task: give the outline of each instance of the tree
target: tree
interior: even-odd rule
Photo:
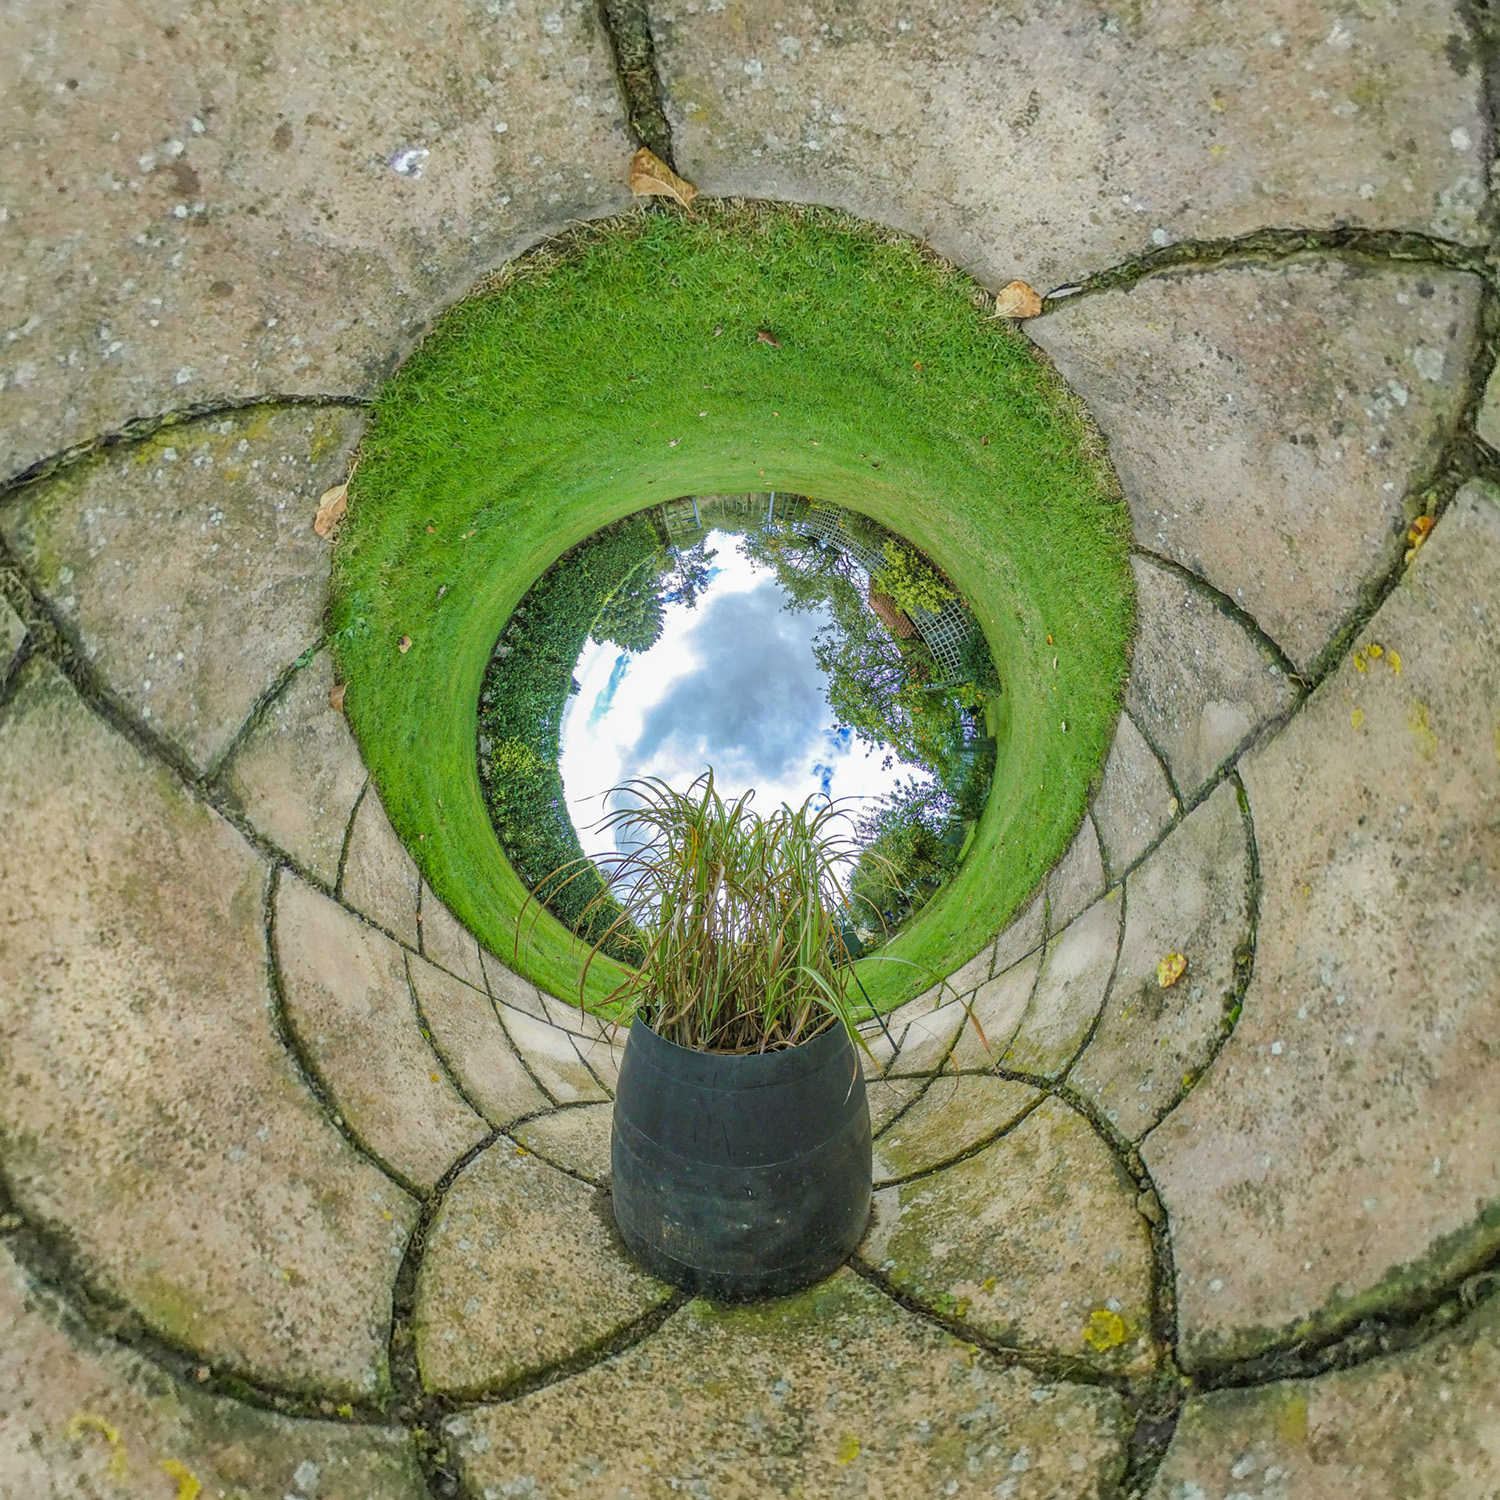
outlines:
[[[661,582],[666,560],[660,552],[654,552],[641,560],[604,602],[591,632],[592,638],[599,643],[610,642],[629,652],[641,654],[651,649],[660,638],[664,622],[664,604]]]

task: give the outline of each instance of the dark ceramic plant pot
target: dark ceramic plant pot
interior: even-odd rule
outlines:
[[[841,1026],[798,1046],[766,1054],[728,1055],[689,1050],[663,1039],[639,1020],[629,1030],[614,1107],[612,1189],[615,1218],[628,1248],[658,1277],[701,1296],[736,1300],[785,1294],[831,1274],[862,1238],[870,1210],[872,1165],[871,1130],[864,1083],[854,1047]]]

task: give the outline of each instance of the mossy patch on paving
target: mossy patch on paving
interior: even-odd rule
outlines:
[[[978,952],[1066,848],[1103,761],[1123,690],[1133,616],[1128,517],[1096,431],[1051,368],[1013,326],[986,317],[981,291],[914,243],[819,209],[702,203],[690,215],[650,210],[580,230],[517,265],[449,313],[378,397],[335,552],[332,624],[350,718],[392,819],[436,893],[494,950],[552,993],[576,996],[584,949],[534,904],[516,935],[526,891],[505,858],[487,816],[476,767],[477,696],[495,638],[528,587],[561,553],[612,520],[683,494],[778,490],[806,494],[864,512],[914,541],[947,571],[980,620],[1005,689],[992,794],[958,875],[884,954],[859,966],[865,989],[882,1008],[919,991]],[[595,1003],[614,981],[598,963],[588,984]]]

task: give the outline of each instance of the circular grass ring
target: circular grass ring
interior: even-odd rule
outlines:
[[[517,930],[527,892],[505,858],[487,815],[476,766],[477,695],[493,643],[528,587],[561,553],[612,520],[681,495],[770,490],[804,494],[862,511],[919,545],[949,574],[980,620],[1005,689],[990,798],[960,871],[884,954],[859,966],[865,988],[881,1008],[922,990],[976,954],[1033,890],[1072,838],[1107,749],[1123,690],[1133,618],[1128,515],[1095,428],[1055,372],[1011,324],[987,318],[982,289],[914,243],[824,210],[764,205],[703,205],[690,214],[647,211],[581,229],[512,267],[448,314],[378,396],[334,556],[332,624],[349,717],[391,819],[433,889],[495,953],[550,992],[576,995],[585,954],[578,940],[533,904]],[[614,982],[601,960],[587,979],[595,1003]]]

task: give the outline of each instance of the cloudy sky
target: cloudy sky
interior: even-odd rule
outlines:
[[[839,731],[825,697],[826,680],[812,658],[811,639],[826,619],[822,612],[789,613],[773,572],[753,566],[737,549],[735,536],[712,533],[715,576],[694,610],[669,604],[661,640],[645,655],[629,655],[613,645],[587,644],[575,672],[582,690],[569,700],[563,719],[560,767],[570,811],[586,852],[593,856],[612,852],[612,836],[589,828],[602,815],[602,793],[632,777],[655,775],[682,788],[711,763],[721,792],[728,797],[754,787],[756,808],[765,814],[784,800],[795,806],[819,790],[835,797],[875,798],[911,770],[898,763],[882,771],[882,753],[867,753],[848,731]]]

